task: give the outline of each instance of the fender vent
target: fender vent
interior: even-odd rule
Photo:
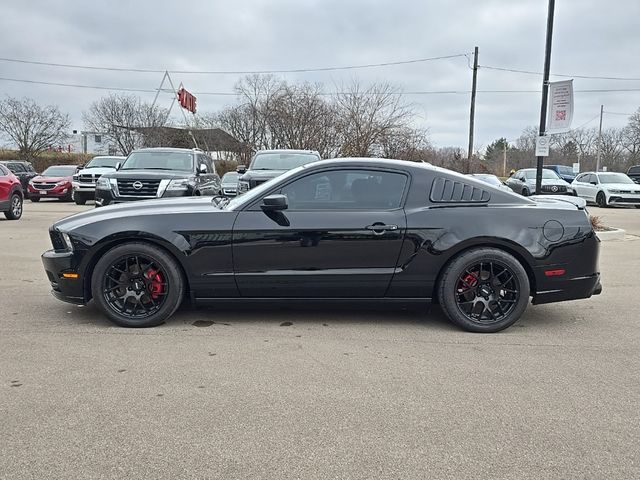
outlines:
[[[430,200],[435,203],[487,203],[490,199],[490,193],[484,189],[457,181],[441,177],[434,179],[431,189]]]

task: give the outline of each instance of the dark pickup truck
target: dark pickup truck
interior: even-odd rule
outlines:
[[[636,165],[629,168],[628,173],[627,171],[627,176],[631,178],[635,183],[640,184],[640,165]]]

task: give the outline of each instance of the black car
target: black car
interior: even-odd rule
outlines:
[[[17,160],[0,160],[0,164],[2,164],[10,170],[20,181],[25,198],[29,198],[29,191],[28,187],[29,181],[38,175],[31,163],[27,161]]]
[[[640,184],[640,165],[636,165],[638,166],[633,166],[628,169],[627,176],[629,176],[635,183]]]
[[[253,156],[248,169],[243,166],[238,166],[238,172],[242,175],[239,180],[238,185],[238,194],[242,194],[255,187],[292,169],[305,164],[321,160],[320,154],[316,151],[310,150],[301,150],[281,149],[279,150],[263,150],[259,151]]]
[[[105,173],[96,180],[95,207],[139,200],[186,196],[212,196],[221,194],[220,178],[216,172],[213,160],[200,149],[166,148],[146,148],[133,151],[116,171]]]
[[[495,332],[512,325],[522,314],[532,296],[534,305],[589,297],[601,291],[598,263],[599,243],[580,198],[540,197],[534,200],[517,196],[455,172],[418,163],[375,159],[339,159],[319,162],[296,168],[231,200],[224,198],[191,198],[144,202],[81,213],[57,222],[49,230],[54,249],[43,253],[44,267],[57,299],[82,305],[93,299],[103,313],[118,325],[136,327],[159,325],[173,314],[185,298],[202,303],[234,298],[243,303],[251,299],[344,300],[367,302],[438,302],[452,322],[472,332]]]

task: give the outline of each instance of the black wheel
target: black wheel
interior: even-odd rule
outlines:
[[[40,197],[31,196],[30,198],[29,196],[29,200],[32,202],[36,203],[40,201]]]
[[[522,193],[523,196],[528,197],[530,194],[529,190],[527,188],[523,188]]]
[[[598,206],[602,208],[606,208],[608,206],[605,194],[601,191],[600,193],[599,191],[596,197],[596,202]]]
[[[455,258],[446,268],[439,285],[438,296],[443,311],[451,321],[467,331],[489,333],[497,332],[510,326],[518,320],[526,308],[530,293],[529,279],[522,265],[511,255],[501,250],[490,248],[480,248],[468,251]]]
[[[87,200],[84,196],[75,192],[72,195],[72,199],[74,200],[77,205],[85,205]]]
[[[9,220],[17,220],[21,218],[23,209],[23,199],[19,194],[15,193],[11,196],[9,210],[4,212],[5,217]]]
[[[142,243],[127,243],[109,250],[98,262],[93,272],[91,287],[94,301],[107,317],[116,324],[126,327],[149,327],[159,325],[172,315],[182,302],[184,291],[184,282],[180,268],[176,260],[163,250],[154,246]]]

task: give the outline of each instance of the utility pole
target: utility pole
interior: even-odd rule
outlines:
[[[600,171],[601,156],[602,147],[601,149],[602,142],[602,132],[603,114],[603,110],[604,106],[602,105],[601,104],[600,117],[599,125],[598,140],[597,153],[596,168],[596,172]]]
[[[477,85],[478,56],[478,49],[477,45],[474,49],[474,57],[473,72],[472,87],[470,111],[469,143],[468,150],[468,158],[467,173],[471,173],[471,162],[473,153],[474,139],[475,106]]]
[[[504,143],[503,141],[503,177],[506,177],[507,165],[507,142],[506,139]]]
[[[546,124],[549,82],[552,42],[555,0],[549,0],[546,36],[545,56],[542,89],[542,96],[540,118],[539,133],[540,137],[546,134]],[[544,157],[538,155],[537,160],[536,183],[536,194],[541,194],[542,174]]]

